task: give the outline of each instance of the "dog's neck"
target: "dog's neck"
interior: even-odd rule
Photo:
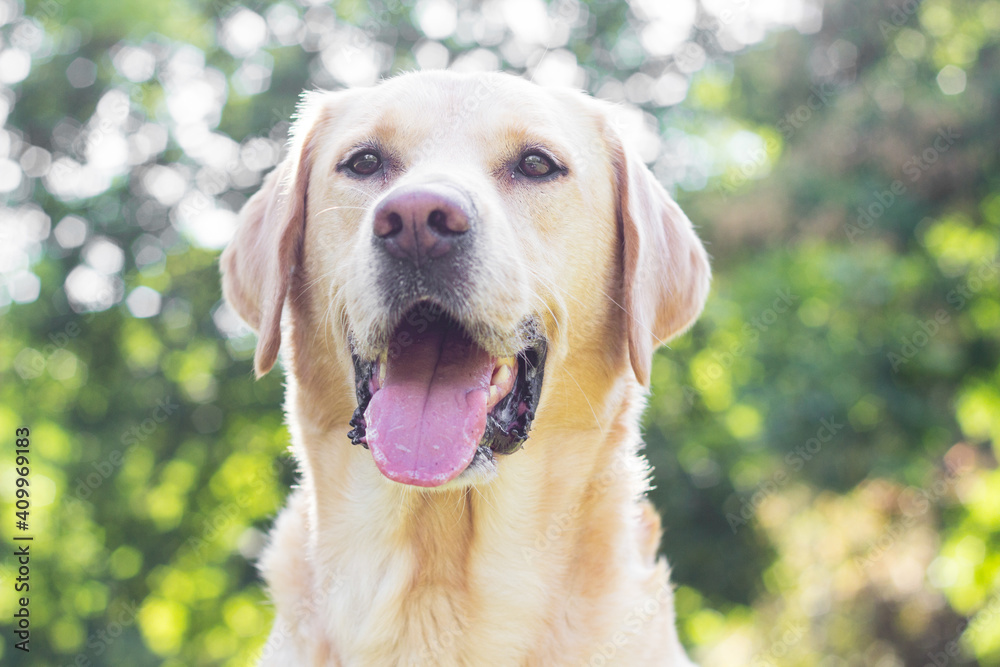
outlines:
[[[642,401],[638,385],[622,381],[599,396],[585,397],[592,424],[582,429],[541,419],[522,451],[502,458],[498,476],[487,484],[442,491],[415,489],[388,481],[375,469],[369,452],[346,441],[347,424],[316,421],[317,407],[331,398],[313,394],[313,387],[290,385],[288,407],[295,441],[311,445],[297,454],[308,459],[308,475],[291,510],[308,513],[308,539],[300,566],[309,570],[302,596],[317,611],[315,631],[327,638],[329,655],[314,658],[326,665],[340,656],[348,664],[556,664],[570,662],[562,651],[582,649],[621,632],[629,609],[639,602],[667,597],[665,565],[653,562],[660,531],[655,515],[644,514],[637,502],[644,491],[648,469],[636,452],[638,440],[635,427]],[[554,397],[570,388],[550,386]],[[589,653],[573,659],[586,662]]]

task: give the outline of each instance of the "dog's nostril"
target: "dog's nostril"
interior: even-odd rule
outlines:
[[[456,211],[451,214],[441,209],[435,209],[429,214],[427,222],[429,227],[437,233],[441,235],[457,235],[468,231],[469,227],[467,216],[460,212]]]
[[[390,228],[388,234],[390,235],[398,233],[402,229],[403,225],[402,217],[398,213],[392,212],[388,217],[389,224]]]
[[[440,233],[447,233],[450,231],[447,227],[447,217],[445,213],[439,209],[435,209],[428,215],[428,224],[431,228]]]
[[[390,237],[399,233],[403,227],[403,220],[399,213],[395,212],[390,212],[386,215],[376,217],[374,231],[376,235],[381,238]]]
[[[443,235],[449,235],[459,233],[465,230],[456,229],[452,229],[452,225],[449,224],[449,215],[440,209],[435,209],[428,215],[428,226],[437,233]]]

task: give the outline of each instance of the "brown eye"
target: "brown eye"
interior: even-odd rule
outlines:
[[[352,157],[349,161],[349,168],[356,174],[365,176],[370,175],[378,171],[382,164],[382,160],[376,152],[370,151],[362,151]]]
[[[538,153],[529,153],[522,158],[518,165],[518,170],[524,175],[530,178],[538,178],[546,176],[555,171],[556,167],[550,159]]]

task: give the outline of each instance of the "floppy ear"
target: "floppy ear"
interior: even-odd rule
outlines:
[[[649,383],[653,353],[658,346],[687,329],[701,312],[708,294],[711,274],[707,255],[689,220],[638,156],[625,148],[618,136],[613,136],[611,149],[616,178],[618,215],[622,238],[624,299],[623,307],[626,312],[630,361],[636,378],[643,386]]]
[[[305,106],[293,130],[290,149],[287,156],[277,168],[268,175],[259,191],[244,206],[239,213],[240,223],[234,238],[222,254],[221,263],[224,296],[240,316],[257,331],[258,339],[255,354],[255,371],[258,378],[267,373],[276,362],[281,340],[281,316],[292,273],[300,257],[304,231],[313,139],[318,119],[316,113],[309,113]]]

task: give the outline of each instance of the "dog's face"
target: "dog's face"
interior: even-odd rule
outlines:
[[[710,276],[704,251],[685,217],[640,162],[629,153],[607,121],[605,106],[579,93],[546,90],[506,74],[462,75],[441,72],[403,75],[372,88],[306,96],[288,156],[244,209],[242,226],[223,258],[226,298],[258,332],[257,372],[266,373],[277,359],[282,308],[288,296],[296,376],[331,373],[328,384],[343,393],[346,378],[358,402],[350,418],[352,440],[369,448],[376,467],[390,480],[425,487],[486,480],[497,472],[497,456],[515,453],[555,393],[576,385],[590,403],[579,379],[598,393],[629,369],[638,382],[647,383],[651,354],[656,345],[687,327],[702,309]]]

